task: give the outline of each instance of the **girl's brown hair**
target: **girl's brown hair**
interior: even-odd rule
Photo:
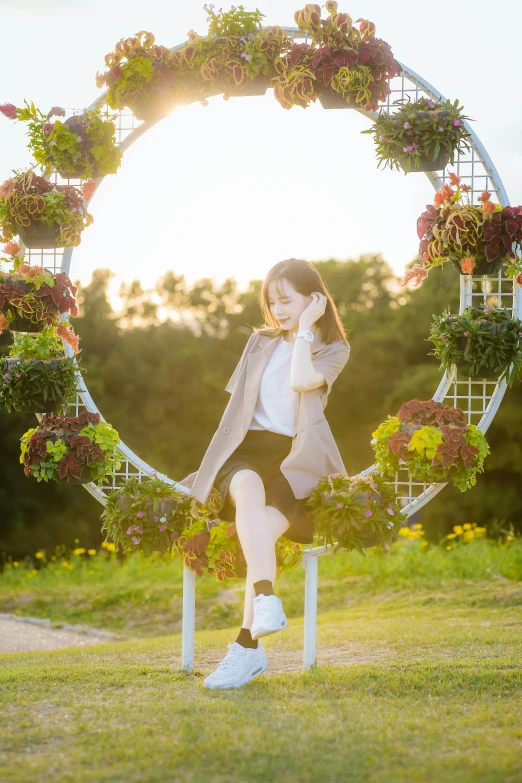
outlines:
[[[270,309],[268,291],[270,283],[275,282],[278,293],[282,296],[283,292],[278,284],[283,278],[288,280],[296,291],[303,295],[310,295],[314,290],[326,295],[327,303],[325,312],[316,322],[324,342],[328,344],[337,339],[347,342],[346,333],[332,298],[320,274],[310,262],[299,259],[291,258],[278,263],[270,269],[263,284],[259,302],[265,322],[268,325],[254,330],[271,337],[277,337],[282,335],[284,330],[272,314]]]

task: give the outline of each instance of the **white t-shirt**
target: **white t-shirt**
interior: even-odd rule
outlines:
[[[295,341],[290,342],[281,337],[270,358],[265,368],[261,379],[259,393],[249,429],[256,430],[266,430],[290,436],[294,435],[295,414],[297,394],[292,390],[290,382],[291,363]]]

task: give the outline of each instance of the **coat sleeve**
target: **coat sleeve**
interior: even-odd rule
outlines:
[[[242,355],[232,375],[225,388],[225,390],[231,393],[233,392],[237,379],[246,360],[246,358],[252,346],[257,333],[253,332],[250,336],[248,340]]]
[[[350,344],[340,341],[330,344],[329,349],[323,353],[319,353],[317,357],[313,361],[313,366],[316,371],[321,373],[324,377],[325,383],[315,389],[320,395],[329,394],[334,382],[348,361],[350,350]]]

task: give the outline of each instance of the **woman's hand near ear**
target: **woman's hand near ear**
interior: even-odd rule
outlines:
[[[324,315],[328,301],[326,296],[319,292],[311,292],[312,300],[299,317],[299,329],[310,329],[312,325]]]

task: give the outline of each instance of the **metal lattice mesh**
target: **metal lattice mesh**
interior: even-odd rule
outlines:
[[[451,372],[444,375],[432,399],[463,409],[469,424],[475,424],[485,433],[498,408],[506,388],[505,379],[499,384],[496,379],[477,380],[458,377],[454,366]],[[475,205],[481,192],[488,190],[496,201],[504,206],[508,205],[507,195],[493,164],[472,128],[465,121],[464,125],[470,136],[470,150],[461,156],[457,155],[454,166],[449,166],[442,172],[425,172],[435,190],[447,182],[451,168],[461,179],[462,183],[470,186],[470,202]],[[516,318],[522,316],[518,287],[501,272],[493,276],[460,276],[460,313],[468,306],[483,302],[495,307],[507,308]],[[116,489],[131,476],[149,476],[156,471],[121,442],[119,449],[122,461],[121,468],[111,476],[108,483],[88,484],[84,487],[104,505],[108,494]],[[415,482],[407,470],[400,470],[390,482],[400,496],[405,517],[422,507],[446,485]],[[442,94],[401,63],[403,73],[390,81],[391,92],[383,106],[390,113],[396,110],[392,103],[398,98],[408,98],[413,101],[421,97],[446,100]],[[124,151],[150,127],[146,122],[139,122],[130,112],[115,112],[105,107],[106,116],[116,114],[116,137],[118,145]],[[54,272],[63,271],[69,274],[73,248],[50,250],[27,250],[29,263],[44,266]],[[69,415],[77,415],[84,407],[93,412],[99,412],[84,383],[82,376],[78,375],[78,384],[82,391],[69,404]],[[281,28],[290,36],[308,41],[308,37],[294,28]],[[78,185],[82,182],[77,179],[63,180],[54,172],[51,176],[54,182]],[[186,492],[190,491],[168,477],[156,472],[160,478]],[[305,554],[327,554],[327,549],[310,547],[305,549]],[[357,110],[373,121],[379,112]],[[105,92],[91,105],[105,105]],[[360,474],[365,475],[376,470],[373,464]],[[68,345],[63,345],[67,355],[72,356],[72,351]],[[185,46],[181,43],[172,50]]]

